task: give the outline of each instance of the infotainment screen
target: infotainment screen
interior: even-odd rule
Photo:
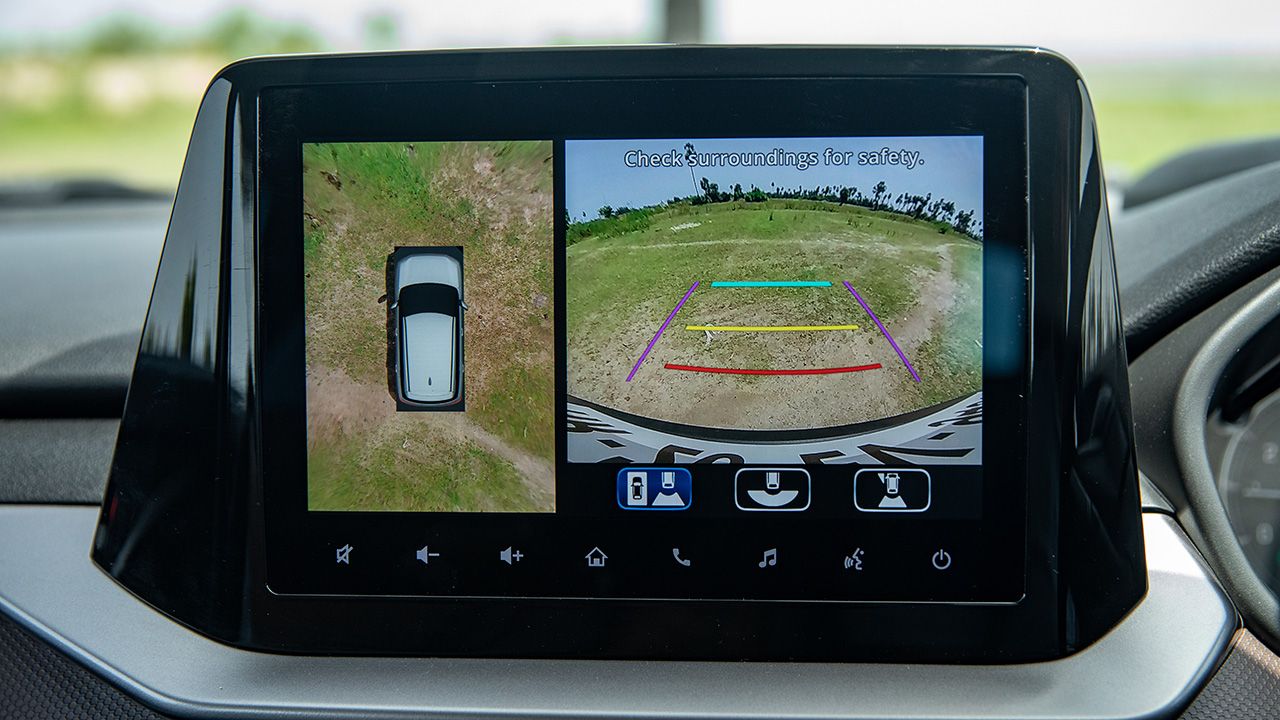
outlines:
[[[294,441],[267,438],[270,449],[298,443],[305,491],[291,525],[272,520],[298,561],[272,561],[271,588],[280,593],[697,600],[921,600],[1015,602],[1021,594],[1023,480],[1019,474],[1017,387],[1026,351],[1025,167],[1018,157],[1017,85],[980,86],[956,102],[972,119],[949,124],[919,114],[897,123],[898,132],[830,132],[841,123],[810,117],[788,134],[739,112],[721,133],[656,131],[678,124],[672,111],[694,87],[666,96],[660,84],[638,84],[655,132],[598,117],[554,128],[517,115],[491,114],[493,127],[437,128],[417,134],[336,132],[322,124],[267,143],[278,169],[295,162],[298,241],[268,249],[273,266],[296,268],[300,281],[267,281],[266,305],[304,328],[298,348],[266,357],[296,358],[302,391],[278,427],[300,427]],[[470,103],[492,93],[495,106],[573,105],[575,87],[531,88],[516,85],[456,91]],[[867,92],[874,84],[830,84],[830,97]],[[780,100],[804,87],[776,85]]]
[[[197,120],[128,394],[93,558],[129,591],[202,633],[252,650],[480,657],[909,662],[1018,662],[1060,657],[1105,634],[1144,591],[1136,469],[1105,197],[1087,93],[1067,61],[1042,49],[649,47],[403,53],[247,60],[226,68],[208,88]]]

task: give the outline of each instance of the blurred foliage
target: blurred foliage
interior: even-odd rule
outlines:
[[[228,60],[251,55],[324,51],[327,45],[316,31],[304,23],[270,20],[242,6],[225,10],[199,29],[184,32],[166,29],[139,15],[128,12],[115,12],[90,26],[86,34],[63,44],[20,48],[10,47],[8,53],[23,52],[39,55],[63,54],[85,58],[139,56],[160,54],[200,52],[218,56]]]
[[[1101,151],[1109,177],[1133,178],[1174,154],[1203,144],[1267,136],[1280,136],[1280,57],[1245,59],[1216,59],[1098,64],[1081,68],[1089,88],[1098,120]]]
[[[251,55],[311,52],[325,50],[325,44],[319,35],[308,26],[298,23],[285,23],[266,20],[244,8],[229,10],[214,21],[196,46],[209,52],[231,58],[237,58]]]
[[[239,58],[253,55],[324,51],[328,48],[319,34],[306,24],[271,20],[242,7],[223,12],[195,30],[167,29],[133,13],[111,13],[79,35],[55,41],[42,39],[0,47],[0,181],[55,177],[109,177],[146,187],[172,190],[176,185],[194,116],[205,87],[218,69]]]
[[[249,55],[321,51],[329,49],[321,35],[305,23],[271,20],[244,8],[234,8],[193,29],[164,28],[136,14],[113,13],[77,36],[54,41],[37,39],[0,45],[0,182],[22,178],[80,175],[106,176],[150,187],[173,189],[180,170],[188,134],[204,87],[222,65]],[[1280,134],[1280,58],[1244,61],[1184,60],[1155,63],[1082,64],[1099,119],[1099,132],[1108,173],[1115,178],[1136,176],[1176,152],[1208,142]],[[367,50],[393,49],[402,43],[395,15],[374,12],[364,19],[363,38]]]
[[[90,56],[110,56],[133,55],[157,51],[161,46],[161,31],[151,23],[136,15],[120,13],[112,15],[101,22],[89,35],[83,43],[83,51]]]
[[[364,23],[364,44],[366,50],[375,51],[381,51],[392,50],[401,46],[398,24],[396,16],[390,13],[375,13],[366,17]]]

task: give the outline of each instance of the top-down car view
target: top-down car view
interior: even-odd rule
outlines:
[[[1075,3],[744,4],[695,0],[443,5],[359,0],[326,9],[284,0],[240,6],[70,0],[58,9],[0,6],[0,713],[0,718],[550,718],[1243,719],[1280,717],[1280,91],[1280,6],[1225,0],[1214,7]]]
[[[393,254],[393,292],[389,295],[393,316],[397,390],[399,402],[432,406],[455,405],[461,402],[463,389],[462,335],[463,331],[462,263],[450,253],[434,252],[425,248],[408,248]]]

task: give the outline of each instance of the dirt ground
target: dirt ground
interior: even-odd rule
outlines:
[[[393,430],[403,431],[407,425],[425,430],[427,435],[453,443],[472,442],[509,463],[513,466],[536,499],[547,502],[554,493],[554,474],[552,464],[545,459],[511,444],[480,426],[463,413],[396,413],[393,400],[382,388],[356,382],[341,371],[317,366],[309,369],[307,381],[308,433],[309,448],[351,437],[369,437],[371,446],[380,444],[380,438]],[[425,444],[413,452],[430,452],[430,446]],[[410,447],[401,447],[408,453]]]
[[[618,331],[601,347],[570,346],[569,395],[644,417],[697,426],[738,429],[798,429],[847,425],[900,414],[921,407],[920,390],[901,360],[874,323],[840,281],[849,278],[876,312],[875,302],[853,276],[832,279],[832,287],[766,292],[837,293],[847,300],[847,313],[843,318],[810,316],[804,304],[745,303],[757,289],[730,290],[710,288],[710,276],[687,278],[702,281],[629,383],[625,380],[638,357],[680,297],[649,298],[637,305],[628,319],[617,322]],[[907,313],[885,325],[925,381],[939,382],[921,362],[924,344],[945,328],[957,294],[950,243],[938,244],[938,270],[920,266],[909,270],[916,300]],[[750,376],[665,370],[665,363],[744,368],[817,368],[881,364],[880,369],[826,375]],[[810,332],[700,332],[698,347],[691,347],[684,335],[686,325],[764,325],[857,324],[858,330]],[[646,247],[660,251],[665,245],[656,243]]]

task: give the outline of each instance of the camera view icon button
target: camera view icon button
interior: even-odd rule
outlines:
[[[640,468],[628,467],[619,471],[617,478],[617,500],[619,507],[625,510],[686,510],[692,505],[692,480],[690,470],[683,468]]]
[[[807,509],[810,503],[810,476],[807,470],[800,468],[742,468],[735,474],[735,501],[738,508],[747,511],[801,511]]]
[[[910,513],[925,512],[931,505],[931,479],[927,470],[916,468],[876,468],[858,470],[854,477],[854,503],[856,508],[863,512]]]

